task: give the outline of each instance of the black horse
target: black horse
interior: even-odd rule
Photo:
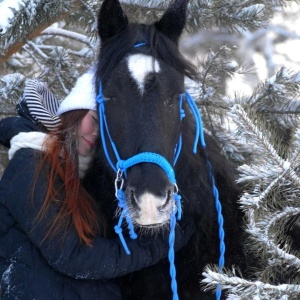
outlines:
[[[213,138],[206,136],[206,149],[198,144],[196,155],[192,152],[196,128],[193,115],[190,108],[184,100],[184,76],[197,80],[197,73],[194,67],[182,57],[178,49],[178,41],[186,21],[187,0],[175,0],[166,11],[160,20],[151,25],[129,23],[118,0],[104,0],[99,14],[98,27],[101,45],[96,75],[96,88],[105,106],[104,125],[108,128],[102,132],[104,146],[99,144],[97,155],[92,169],[86,179],[86,184],[102,202],[100,209],[105,216],[112,216],[106,221],[108,232],[117,222],[113,218],[117,206],[114,188],[118,159],[127,159],[141,153],[149,152],[157,154],[167,160],[171,166],[174,162],[174,156],[180,154],[174,168],[177,184],[176,187],[158,163],[141,162],[127,169],[123,189],[126,196],[126,203],[135,227],[150,228],[152,232],[169,222],[170,215],[174,209],[173,197],[177,187],[182,198],[183,219],[193,218],[196,225],[196,232],[186,247],[177,253],[175,263],[177,271],[178,293],[180,299],[215,299],[211,292],[202,292],[200,284],[203,267],[209,263],[218,264],[219,248],[218,225],[210,171],[211,164],[215,181],[220,193],[224,219],[226,254],[226,266],[236,265],[244,272],[245,262],[243,251],[243,232],[241,228],[242,215],[238,208],[237,201],[240,191],[234,182],[234,169],[225,158]],[[172,293],[170,286],[169,264],[166,260],[154,266],[132,274],[121,279],[124,289],[124,299],[171,299]],[[182,138],[182,149],[176,151],[180,142]],[[183,109],[185,114],[183,118],[179,116]],[[107,155],[112,162],[107,161]],[[113,143],[117,151],[113,150]]]

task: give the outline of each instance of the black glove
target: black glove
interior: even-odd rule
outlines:
[[[191,219],[187,219],[187,218],[177,222],[177,224],[175,232],[175,242],[174,247],[175,251],[178,251],[179,250],[187,244],[193,234],[195,230],[195,225],[193,220]]]
[[[148,246],[150,250],[153,263],[155,263],[168,255],[169,247],[169,236],[170,232],[169,228],[163,228],[157,233],[155,233],[148,236],[142,235],[139,239],[139,244],[143,246]],[[174,250],[177,251],[187,244],[191,237],[194,232],[195,227],[194,223],[191,219],[188,219],[177,222],[175,229],[175,235]]]

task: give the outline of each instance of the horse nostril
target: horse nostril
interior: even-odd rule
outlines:
[[[173,193],[171,190],[168,190],[166,194],[166,199],[163,205],[158,207],[159,210],[161,211],[165,209],[169,204],[171,199],[172,199]]]
[[[129,196],[131,204],[132,204],[133,208],[138,209],[139,209],[138,202],[135,194],[135,190],[132,188],[130,188],[129,192]]]

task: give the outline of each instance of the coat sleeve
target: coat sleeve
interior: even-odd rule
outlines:
[[[46,216],[37,224],[33,226],[34,222],[43,202],[47,185],[46,177],[40,174],[34,193],[33,200],[31,190],[36,164],[35,152],[30,149],[21,149],[16,154],[9,164],[1,180],[1,189],[6,189],[4,203],[14,218],[21,228],[27,235],[30,240],[40,251],[42,255],[53,269],[70,277],[84,279],[90,279],[101,280],[113,278],[135,271],[155,263],[163,257],[167,255],[168,247],[168,241],[167,234],[158,235],[145,243],[129,239],[126,240],[128,246],[131,251],[131,255],[127,255],[118,239],[108,239],[96,237],[92,247],[83,245],[80,241],[73,227],[68,230],[66,234],[62,236],[58,234],[52,238],[45,241],[41,242],[46,235],[48,226],[57,214],[58,206],[54,203],[49,209]],[[177,248],[188,242],[193,230],[189,226],[186,231],[180,228],[176,229]]]
[[[8,117],[1,120],[0,121],[0,144],[7,148],[11,147],[10,146],[10,140],[16,135],[21,132],[41,131],[40,130],[41,128],[29,120],[19,116],[15,116],[17,117]]]

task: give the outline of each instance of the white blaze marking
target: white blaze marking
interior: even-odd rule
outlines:
[[[152,57],[148,55],[142,54],[134,54],[128,57],[128,67],[131,75],[136,82],[141,93],[145,92],[144,91],[145,78],[149,73],[158,72],[160,71],[160,67],[158,61],[156,60]]]

